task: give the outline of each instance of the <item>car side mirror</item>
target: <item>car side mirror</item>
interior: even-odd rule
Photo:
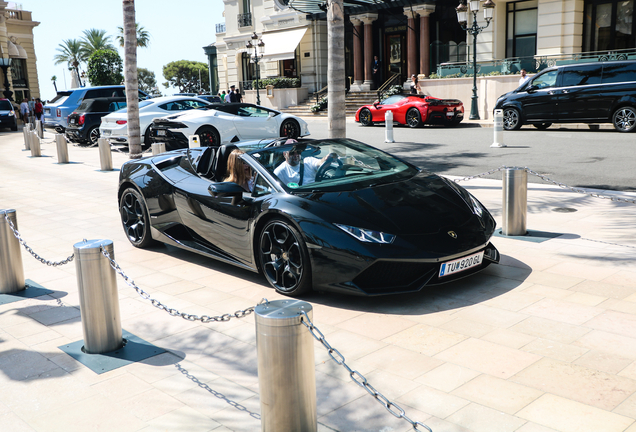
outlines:
[[[273,112],[269,112],[268,115],[269,118],[271,118],[275,116],[277,114]]]
[[[216,197],[221,196],[225,196],[242,195],[245,190],[241,186],[236,183],[232,182],[219,182],[217,183],[213,183],[208,187],[208,191],[212,196]]]
[[[538,86],[534,85],[531,85],[527,87],[526,90],[528,93],[532,93],[538,90]]]
[[[379,102],[377,101],[376,100],[373,104],[373,105],[377,110],[378,108]]]

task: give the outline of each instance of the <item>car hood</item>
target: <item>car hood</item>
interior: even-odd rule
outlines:
[[[314,193],[304,197],[315,204],[312,212],[331,222],[375,230],[397,235],[428,235],[473,225],[477,228],[483,230],[478,217],[474,214],[468,193],[459,186],[451,187],[449,181],[431,173],[421,173],[409,179],[389,184],[380,185],[359,190],[344,192]],[[490,217],[489,213],[484,209],[484,218]]]

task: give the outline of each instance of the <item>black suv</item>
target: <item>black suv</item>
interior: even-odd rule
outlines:
[[[81,143],[96,144],[99,137],[99,127],[101,123],[101,118],[110,113],[126,107],[126,97],[109,97],[107,98],[85,99],[77,109],[77,110],[68,116],[68,125],[65,131],[65,135],[70,142]]]
[[[5,128],[9,128],[13,131],[18,131],[16,113],[12,104],[10,100],[6,99],[0,99],[0,129]]]
[[[582,64],[573,64],[548,68],[539,73],[515,90],[500,97],[497,101],[495,109],[503,109],[503,125],[505,130],[517,130],[524,124],[531,124],[539,129],[545,129],[553,123],[586,123],[591,124],[612,123],[619,132],[631,132],[636,130],[636,61],[610,61]]]

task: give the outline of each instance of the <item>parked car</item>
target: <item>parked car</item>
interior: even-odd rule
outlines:
[[[387,111],[391,111],[393,115],[393,121],[403,125],[407,125],[412,128],[419,127],[425,124],[441,124],[445,126],[456,126],[463,120],[464,114],[463,102],[456,99],[441,99],[425,95],[400,94],[390,96],[382,102],[376,102],[372,105],[366,105],[359,108],[355,115],[355,121],[364,126],[369,126],[375,123],[384,122]]]
[[[426,286],[447,282],[473,274],[499,261],[499,252],[490,242],[496,225],[492,216],[474,196],[453,181],[423,170],[380,150],[351,139],[302,140],[289,145],[285,138],[211,147],[195,147],[126,162],[121,168],[118,194],[121,222],[126,235],[133,246],[143,248],[160,241],[256,272],[262,272],[269,283],[281,294],[295,296],[314,290],[363,295],[373,295],[415,292]],[[324,160],[310,181],[287,184],[276,175],[276,170],[291,154],[303,160],[305,165]],[[226,181],[229,155],[235,148],[245,151],[239,157],[254,173],[252,192],[235,183]]]
[[[308,125],[305,121],[293,115],[256,105],[245,103],[222,103],[210,105],[204,108],[183,113],[155,119],[151,126],[151,141],[166,143],[166,149],[170,150],[188,147],[188,135],[198,135],[201,146],[218,146],[232,142],[254,139],[283,137],[296,138],[309,135]]]
[[[172,113],[201,108],[209,105],[209,103],[196,97],[172,96],[168,97],[160,97],[139,102],[139,119],[140,133],[142,144],[146,147],[150,147],[150,125],[154,118],[166,116]],[[128,140],[127,109],[123,109],[107,115],[101,119],[101,125],[99,129],[100,136],[107,138],[113,142],[127,144]]]
[[[9,128],[13,131],[17,131],[17,118],[15,109],[10,100],[6,99],[0,99],[0,129],[5,128]]]
[[[103,117],[108,114],[126,107],[126,97],[111,97],[105,98],[85,99],[79,107],[68,118],[68,125],[65,131],[66,138],[71,142],[80,143],[97,144],[97,141],[100,136],[99,126]]]
[[[224,102],[219,95],[197,95],[197,97],[205,100],[211,103],[222,103]]]
[[[51,102],[44,106],[44,128],[54,128],[58,133],[63,133],[67,126],[68,116],[79,107],[84,99],[92,99],[100,97],[125,97],[125,87],[122,85],[114,85],[110,86],[82,87],[70,90],[58,91],[56,98]],[[148,99],[148,95],[139,89],[139,100]]]
[[[618,132],[631,132],[636,130],[636,61],[610,61],[582,64],[573,64],[548,68],[542,71],[513,91],[505,94],[498,99],[495,108],[503,110],[503,125],[505,130],[517,130],[524,124],[531,124],[539,129],[546,129],[553,123],[586,123],[591,124],[612,123]]]

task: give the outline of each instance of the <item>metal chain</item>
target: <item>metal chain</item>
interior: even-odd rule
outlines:
[[[253,306],[246,309],[237,311],[232,314],[225,314],[218,316],[210,316],[206,315],[198,316],[197,315],[180,312],[176,309],[168,307],[157,300],[152,298],[149,294],[135,284],[133,280],[125,274],[121,268],[104,248],[100,246],[100,250],[103,256],[107,258],[112,268],[123,278],[127,285],[134,289],[144,299],[150,301],[152,305],[167,312],[172,316],[179,316],[184,319],[190,321],[201,321],[202,323],[217,322],[223,322],[228,321],[232,318],[242,318],[247,316],[253,312],[256,306]],[[257,305],[268,303],[267,299],[263,298]]]
[[[336,349],[331,346],[326,340],[324,336],[319,329],[315,327],[313,323],[308,316],[305,311],[301,311],[303,315],[301,319],[302,324],[308,328],[312,336],[326,348],[330,357],[338,364],[345,368],[354,382],[363,388],[390,412],[394,416],[405,420],[410,423],[414,430],[421,431],[420,426],[430,432],[432,432],[432,429],[420,422],[414,421],[407,417],[404,410],[398,405],[390,400],[374,388],[360,372],[351,369],[346,363],[344,356]]]
[[[4,217],[13,233],[18,240],[21,245],[37,260],[46,265],[55,267],[70,263],[74,258],[74,254],[61,261],[57,262],[49,261],[43,258],[33,251],[33,249],[27,245],[25,241],[24,241],[6,212],[5,211]]]
[[[613,196],[603,195],[595,192],[591,192],[584,189],[573,187],[553,180],[544,175],[532,170],[527,167],[523,167],[524,170],[530,174],[534,175],[547,182],[564,189],[567,189],[576,193],[587,195],[591,197],[609,200],[615,202],[621,202],[625,203],[636,204],[636,199],[630,199]],[[477,175],[465,177],[453,180],[459,182],[487,176],[494,173],[508,169],[513,167],[502,166],[500,167]]]

